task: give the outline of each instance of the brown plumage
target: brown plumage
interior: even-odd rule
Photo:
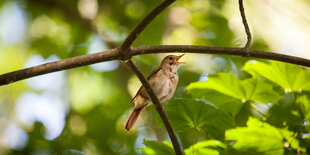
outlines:
[[[177,61],[185,54],[179,56],[171,55],[166,56],[162,61],[160,66],[156,69],[150,73],[150,74],[147,78],[149,82],[150,85],[160,101],[160,102],[164,102],[172,97],[175,91],[178,81],[178,77],[177,70],[182,62]],[[141,86],[137,93],[131,101],[136,103],[131,114],[126,123],[125,128],[128,131],[132,128],[141,113],[151,100],[147,92],[143,86]]]

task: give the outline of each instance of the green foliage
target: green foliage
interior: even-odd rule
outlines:
[[[143,143],[146,147],[147,148],[141,148],[143,154],[150,155],[169,155],[174,154],[174,150],[173,149],[172,144],[170,144],[170,143],[166,141],[162,142],[153,141],[149,140],[145,140],[144,138]]]
[[[310,70],[296,65],[279,62],[227,56],[200,56],[188,53],[184,58],[187,63],[179,69],[179,83],[173,99],[164,104],[167,115],[175,130],[186,155],[213,154],[233,155],[246,154],[303,154],[310,154]],[[46,82],[40,75],[37,81],[31,83],[27,80],[0,87],[0,142],[0,154],[151,154],[166,155],[175,154],[166,131],[153,106],[146,108],[132,130],[128,132],[124,130],[124,125],[132,107],[129,103],[134,93],[140,86],[139,82],[132,84],[131,79],[135,75],[121,62],[111,71],[96,70],[92,65],[64,72],[59,88],[53,88],[60,82],[56,80]],[[22,25],[11,26],[12,36],[18,27],[25,27],[19,41],[11,44],[6,44],[3,35],[9,28],[3,30],[4,24],[0,24],[0,74],[24,68],[34,56],[48,60],[51,56],[63,59],[81,55],[91,52],[97,52],[118,46],[136,25],[161,1],[139,0],[128,1],[122,0],[91,0],[87,6],[79,6],[80,0],[34,0],[20,1],[14,0],[0,2],[0,20],[13,13],[8,10],[9,6],[15,6],[25,21]],[[134,43],[134,46],[169,44],[186,44],[235,47],[241,37],[236,29],[234,14],[230,15],[233,6],[230,0],[178,0],[151,22]],[[55,119],[59,114],[52,113],[53,109],[39,109],[35,104],[44,104],[56,98],[57,103],[49,103],[57,108],[63,109],[64,120],[57,121],[63,121],[58,135],[53,139],[48,139],[46,135],[51,131],[49,120]],[[137,63],[146,74],[156,68],[162,59],[161,54],[134,56]],[[254,35],[252,49],[270,51],[271,44],[264,42],[259,33]],[[82,17],[81,7],[90,7],[92,2],[96,2],[98,11],[94,19]],[[33,105],[20,108],[26,102],[23,96],[30,93],[49,96],[46,100],[31,99]],[[20,146],[13,146],[14,136],[20,142],[20,131],[28,139]],[[102,38],[103,45],[98,46],[92,38]],[[198,81],[204,74],[207,74],[207,81]],[[47,84],[47,88],[37,89],[42,83]],[[53,79],[53,74],[47,74],[48,79]],[[9,128],[10,124],[15,124],[17,128]],[[25,114],[35,116],[23,118]],[[49,115],[40,116],[43,112]],[[100,36],[94,28],[98,28]],[[245,9],[251,11],[251,6]],[[90,12],[95,9],[85,9]],[[15,129],[19,134],[15,134]]]
[[[275,83],[280,86],[287,92],[293,91],[297,92],[306,91],[310,91],[310,83],[308,82],[310,78],[310,72],[306,70],[299,66],[281,62],[272,62],[271,64],[267,64],[262,62],[256,61],[249,61],[244,67],[243,69],[248,72],[254,76],[261,76]]]
[[[184,150],[185,154],[187,155],[202,154],[215,155],[219,155],[221,150],[227,149],[226,148],[226,144],[222,143],[221,141],[213,140],[205,140],[207,141],[202,141],[195,144]]]
[[[250,118],[248,122],[247,123],[247,127],[238,127],[235,129],[231,129],[227,131],[226,130],[225,137],[226,135],[226,140],[231,140],[236,141],[233,145],[233,147],[244,154],[283,154],[284,150],[283,148],[284,146],[282,141],[283,137],[278,129],[266,123],[261,122],[258,120],[254,118]]]
[[[218,73],[218,74],[211,76],[208,77],[208,81],[191,83],[186,89],[190,91],[196,89],[209,89],[220,92],[221,93],[228,96],[238,99],[244,103],[244,102],[249,101],[257,101],[263,103],[270,103],[268,102],[276,103],[279,98],[280,98],[279,94],[278,94],[272,90],[272,86],[268,84],[264,81],[259,79],[252,79],[240,80],[236,78],[230,73]]]
[[[250,61],[244,64],[246,65],[242,68],[253,76],[245,79],[239,79],[230,73],[218,73],[213,75],[209,75],[207,81],[198,82],[194,82],[187,86],[187,91],[195,98],[199,98],[207,100],[224,112],[234,117],[237,123],[240,119],[239,115],[249,110],[259,111],[260,116],[261,110],[268,110],[268,115],[263,115],[263,117],[249,113],[251,117],[247,122],[247,127],[238,127],[233,129],[225,130],[225,138],[227,142],[232,141],[235,143],[228,143],[228,147],[231,145],[232,149],[227,148],[224,152],[231,154],[282,154],[291,152],[295,149],[305,153],[306,149],[301,145],[309,145],[301,142],[296,131],[305,131],[304,129],[300,130],[303,125],[303,117],[307,124],[309,123],[309,99],[308,84],[305,80],[309,80],[308,75],[310,72],[298,66],[276,62],[269,64],[256,61]],[[261,107],[251,106],[248,109],[244,103],[250,103],[249,105],[256,103],[261,103],[268,104],[266,108]],[[274,125],[259,121],[257,118],[261,118],[266,119]],[[282,91],[278,88],[277,84],[282,87]],[[291,90],[297,93],[287,93]],[[306,127],[306,132],[309,131],[308,125]],[[274,126],[280,126],[283,128],[278,128]],[[189,106],[183,109],[190,109]],[[283,147],[287,145],[289,149]],[[299,81],[303,81],[302,85]],[[242,117],[247,116],[242,114]],[[217,151],[211,150],[217,153]]]
[[[199,98],[204,99],[209,101],[226,113],[232,116],[235,116],[240,110],[244,103],[237,99],[223,94],[213,90],[209,89],[204,89],[194,88],[192,89],[188,89],[188,92],[195,98]]]
[[[176,132],[183,132],[191,129],[195,129],[199,131],[203,131],[208,137],[219,139],[224,139],[224,131],[234,127],[233,119],[229,116],[223,112],[219,110],[213,105],[211,103],[204,100],[186,99],[178,99],[170,101],[166,106],[165,105],[167,114]]]

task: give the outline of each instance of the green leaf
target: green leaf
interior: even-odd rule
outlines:
[[[197,154],[197,155],[201,154],[214,155],[218,155],[220,154],[218,150],[221,149],[225,149],[226,147],[227,146],[223,143],[219,141],[215,140],[208,140],[206,141],[202,141],[195,144],[191,146],[184,151],[186,155],[193,155]]]
[[[268,84],[264,81],[260,79],[246,79],[241,82],[241,86],[243,89],[245,99],[248,100],[256,101],[262,103],[277,103],[281,96],[272,89],[272,85]]]
[[[230,73],[218,73],[218,74],[210,76],[209,77],[208,81],[198,82],[191,83],[187,88],[189,92],[195,89],[203,90],[204,89],[211,89],[231,97],[238,99],[244,103],[245,102],[249,100],[256,101],[263,103],[276,103],[280,97],[281,96],[274,91],[273,91],[272,87],[273,86],[268,84],[264,81],[260,79],[252,79],[240,80],[235,77]]]
[[[243,94],[241,86],[240,88],[239,80],[236,78],[230,73],[217,73],[219,74],[211,75],[208,77],[208,81],[198,82],[191,83],[187,88],[188,92],[189,91],[192,89],[210,89],[215,90],[223,94],[239,99],[243,100]]]
[[[226,113],[234,117],[240,110],[243,104],[240,100],[237,99],[223,94],[213,90],[209,89],[191,89],[188,91],[192,96],[193,98],[197,98],[204,99],[212,103],[221,110]]]
[[[310,130],[310,98],[309,93],[307,97],[307,95],[303,95],[297,98],[297,102],[299,106],[299,108],[301,111],[303,117],[302,118],[304,122],[305,120],[305,123],[303,123],[303,126],[308,133]]]
[[[217,108],[212,104],[204,100],[186,99],[175,99],[177,100],[172,100],[165,106],[167,114],[176,132],[182,132],[186,131],[190,129],[196,129],[205,132],[205,134],[218,139],[223,139],[225,130],[229,129],[235,126],[232,117],[226,114]]]
[[[308,95],[303,95],[297,99],[297,102],[299,102],[299,105],[302,112],[305,117],[306,120],[309,121],[310,121],[310,99],[306,96]]]
[[[143,144],[147,147],[145,148],[141,148],[143,154],[152,155],[172,155],[174,154],[174,150],[173,149],[172,144],[168,143],[170,142],[165,141],[161,143],[161,142],[150,140],[145,140],[144,138]]]
[[[271,64],[269,64],[257,61],[248,61],[245,65],[243,69],[254,76],[261,76],[275,83],[280,86],[286,91],[300,91],[305,90],[310,91],[310,83],[308,82],[310,78],[310,72],[306,70],[299,66],[291,64],[280,62],[273,61]]]
[[[239,127],[235,129],[231,129],[226,131],[225,135],[227,140],[237,141],[233,144],[233,147],[241,153],[263,154],[282,154],[284,153],[283,142],[282,143],[283,138],[280,131],[276,128],[268,123],[262,122],[255,118],[250,117],[247,123],[247,127]]]

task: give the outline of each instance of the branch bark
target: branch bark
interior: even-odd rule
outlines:
[[[247,42],[245,46],[243,47],[247,49],[249,48],[251,44],[252,38],[249,26],[248,25],[247,20],[245,14],[243,3],[243,0],[239,0],[239,10],[242,18],[242,22],[244,26],[246,34],[247,34]]]
[[[146,27],[154,18],[170,5],[174,2],[176,1],[174,0],[165,0],[160,4],[147,15],[135,28],[127,37],[125,40],[122,44],[120,48],[121,51],[124,52],[129,49],[132,44],[138,36]]]
[[[246,50],[244,48],[222,47],[203,46],[185,45],[161,45],[159,46],[144,46],[131,48],[130,52],[126,53],[125,58],[120,54],[118,52],[118,48],[113,49],[92,54],[84,55],[61,60],[28,68],[15,71],[7,73],[0,75],[0,86],[3,85],[41,75],[50,73],[69,69],[88,65],[97,63],[102,62],[114,60],[127,60],[133,56],[146,54],[165,53],[193,53],[210,54],[229,55],[246,57],[268,59],[299,65],[306,67],[310,67],[310,60],[303,58],[281,54],[263,51],[251,50],[252,49]]]

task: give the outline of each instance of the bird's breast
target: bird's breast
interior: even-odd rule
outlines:
[[[151,81],[150,79],[150,84],[155,93],[161,102],[163,102],[171,98],[173,95],[175,91],[178,81],[178,76],[177,74],[169,75],[164,74],[161,70]]]

